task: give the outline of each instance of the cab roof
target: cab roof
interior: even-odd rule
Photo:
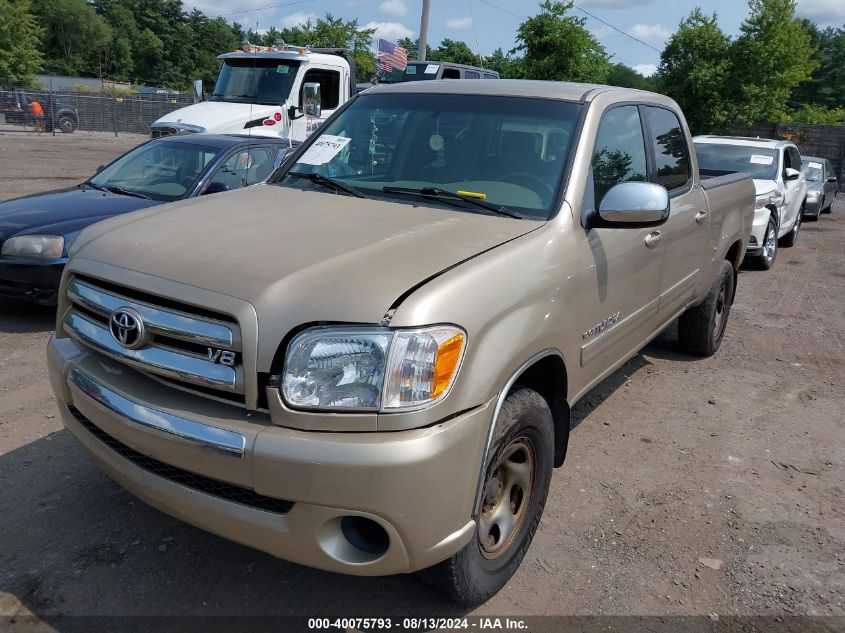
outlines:
[[[629,98],[634,101],[646,99],[658,99],[662,101],[667,97],[649,92],[626,88],[595,84],[532,80],[500,79],[454,80],[412,81],[376,85],[367,91],[366,95],[389,93],[424,93],[511,96],[558,99],[569,101],[589,101],[597,95],[611,92],[619,94],[620,98]]]

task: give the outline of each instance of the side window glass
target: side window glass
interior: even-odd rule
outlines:
[[[324,110],[332,110],[338,107],[340,99],[340,73],[335,71],[316,69],[306,72],[303,79],[303,83],[316,83],[320,84],[320,92],[321,108]],[[302,93],[304,88],[300,88],[300,104],[302,101]]]
[[[621,106],[610,110],[605,113],[600,124],[593,153],[592,165],[595,207],[599,207],[604,196],[615,184],[628,181],[645,181],[647,172],[646,155],[638,107],[634,106]]]
[[[480,79],[480,75],[478,72],[472,71],[467,70],[466,72],[465,70],[465,79]]]
[[[247,149],[239,149],[229,155],[214,173],[208,182],[220,182],[226,184],[232,190],[263,182],[272,173],[275,154],[269,147],[254,147]]]
[[[663,186],[670,191],[683,187],[687,184],[690,178],[690,168],[689,153],[681,124],[677,116],[669,110],[661,108],[648,106],[645,110],[651,134],[650,142],[653,146],[655,158],[655,175],[654,182]]]
[[[444,68],[442,74],[441,79],[460,79],[460,70],[455,68]]]

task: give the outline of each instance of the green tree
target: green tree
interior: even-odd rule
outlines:
[[[36,74],[41,68],[44,59],[39,46],[40,29],[30,10],[30,0],[0,0],[0,31],[0,83],[7,82],[18,84],[33,84]]]
[[[800,20],[795,18],[795,0],[749,0],[750,14],[740,27],[741,35],[732,43],[730,52],[731,68],[729,84],[731,119],[741,124],[751,124],[755,122],[779,120],[787,108],[787,102],[793,89],[802,82],[809,80],[816,64],[812,59],[814,52],[810,42],[810,37]]]
[[[462,41],[444,38],[436,49],[431,50],[427,55],[427,59],[434,61],[440,61],[475,66],[479,66],[480,59],[478,55],[472,51],[466,43]]]
[[[812,104],[805,104],[790,114],[783,117],[783,121],[789,121],[799,123],[806,123],[820,125],[824,125],[841,126],[845,120],[845,108],[841,107],[829,108]]]
[[[650,77],[646,77],[635,70],[622,63],[617,63],[610,68],[606,81],[608,85],[645,90],[654,90],[656,87],[656,81]]]
[[[518,69],[515,60],[509,55],[505,54],[501,48],[497,48],[491,55],[486,58],[485,67],[498,72],[501,78],[512,78],[516,76]]]
[[[731,44],[729,38],[719,29],[716,13],[708,17],[697,7],[679,26],[678,30],[671,36],[662,54],[656,78],[658,89],[677,101],[684,112],[693,133],[711,132],[723,126],[728,120],[728,101],[733,97],[727,93],[727,81],[730,68],[729,52]]]
[[[816,51],[813,58],[817,66],[809,81],[803,82],[796,87],[791,97],[791,101],[798,104],[817,104],[830,108],[845,107],[845,28],[820,30],[816,25],[804,19],[802,23],[809,36],[811,45]]]
[[[572,1],[545,0],[540,4],[541,12],[537,15],[529,18],[518,27],[516,40],[517,45],[510,53],[522,53],[517,74],[523,78],[604,83],[610,68],[608,55],[601,45],[584,26],[586,19],[566,15],[574,5]]]
[[[45,67],[48,71],[72,75],[84,74],[102,76],[103,54],[112,42],[112,31],[103,18],[97,14],[93,6],[82,0],[39,0],[32,6],[45,33],[43,40],[46,52]]]
[[[341,18],[336,18],[328,12],[324,18],[320,18],[315,21],[310,20],[299,26],[291,28],[286,28],[279,32],[285,42],[305,45],[316,48],[345,48],[351,50],[357,67],[358,81],[369,81],[375,77],[376,61],[372,48],[374,29],[365,29],[359,26],[357,19],[346,21]]]

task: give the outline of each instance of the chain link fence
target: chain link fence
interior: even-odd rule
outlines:
[[[149,135],[151,124],[165,114],[194,103],[193,93],[163,93],[99,92],[95,93],[70,91],[34,90],[28,87],[6,84],[0,78],[0,126],[7,131],[36,131],[56,134],[63,133],[68,134],[78,131],[108,132],[113,134],[130,133]],[[43,115],[38,115],[38,107],[30,107],[33,102],[38,102]]]

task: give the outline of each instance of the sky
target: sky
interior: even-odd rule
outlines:
[[[656,70],[661,50],[680,22],[698,5],[708,13],[716,12],[723,32],[735,37],[748,11],[746,0],[576,0],[574,14],[587,20],[585,25],[605,47],[614,62],[621,62],[648,76]],[[237,0],[184,0],[186,7],[196,7],[210,16],[221,16],[230,21],[238,21],[246,28],[262,29],[290,27],[309,19],[315,19],[328,13],[346,19],[357,18],[361,26],[377,29],[376,37],[394,40],[404,37],[416,38],[419,34],[422,0]],[[431,0],[428,42],[434,48],[444,38],[463,40],[474,50],[486,55],[500,47],[506,52],[514,47],[516,30],[521,21],[539,11],[539,0]],[[811,19],[821,26],[845,27],[845,0],[797,0],[797,16]]]

